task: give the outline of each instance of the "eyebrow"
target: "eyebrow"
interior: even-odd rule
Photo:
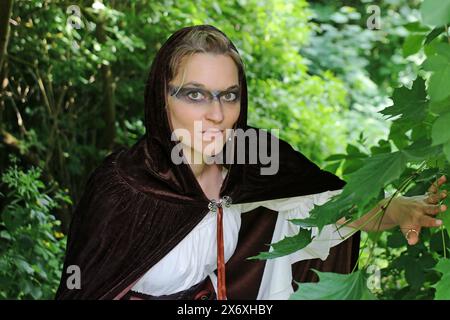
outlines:
[[[206,88],[203,84],[196,82],[189,82],[184,85],[184,86],[189,85],[191,85],[195,87],[205,88],[206,90]],[[233,85],[222,91],[227,91],[232,89],[239,88],[239,85],[235,85],[237,84]]]

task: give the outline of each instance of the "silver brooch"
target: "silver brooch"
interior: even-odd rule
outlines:
[[[229,207],[232,203],[232,201],[231,197],[227,196],[225,196],[222,198],[223,204],[224,202],[225,207]]]
[[[232,201],[231,197],[227,196],[225,196],[219,201],[221,202],[218,202],[214,199],[211,200],[208,205],[208,209],[212,212],[216,212],[218,207],[224,205],[225,207],[229,207],[232,203]]]
[[[218,205],[218,204],[215,199],[213,199],[209,202],[208,206],[208,209],[212,212],[216,212]]]

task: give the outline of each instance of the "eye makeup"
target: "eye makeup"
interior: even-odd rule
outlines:
[[[187,87],[180,87],[169,85],[169,94],[176,97],[181,100],[188,103],[199,104],[207,104],[212,103],[212,99],[219,99],[221,103],[226,104],[233,104],[237,103],[240,99],[240,94],[239,87],[234,86],[224,91],[210,91],[202,88],[185,86]]]

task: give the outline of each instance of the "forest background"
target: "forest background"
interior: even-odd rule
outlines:
[[[337,174],[348,182],[341,197],[313,212],[312,217],[321,216],[312,225],[320,227],[345,214],[355,218],[385,195],[421,195],[442,174],[449,176],[450,146],[450,1],[424,0],[345,1],[265,0],[162,0],[98,1],[1,0],[0,8],[0,299],[53,299],[59,282],[71,213],[82,194],[87,178],[104,157],[117,148],[131,145],[144,133],[143,116],[144,87],[149,68],[157,50],[174,31],[187,25],[210,24],[224,31],[238,48],[245,64],[249,93],[249,125],[267,129],[280,128],[280,137],[326,170]],[[350,275],[321,274],[319,283],[309,284],[307,295],[300,288],[292,299],[450,299],[449,218],[443,215],[444,226],[435,230],[423,230],[420,244],[410,247],[398,229],[362,235],[359,269]],[[279,256],[307,245],[301,239],[295,245],[283,243],[276,247]],[[350,212],[349,204],[358,204],[358,211]]]

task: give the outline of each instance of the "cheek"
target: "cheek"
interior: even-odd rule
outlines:
[[[194,122],[202,119],[202,113],[196,108],[190,106],[182,105],[174,105],[172,109],[172,117],[175,127],[188,129],[189,130],[194,127]]]
[[[240,113],[240,106],[230,109],[229,111],[227,119],[229,119],[229,124],[230,126],[234,125],[234,123],[238,120]]]
[[[172,112],[172,117],[173,129],[186,129],[189,135],[191,143],[186,142],[187,145],[192,144],[194,140],[202,139],[202,136],[195,133],[195,122],[197,121],[201,123],[204,116],[203,111],[196,106],[184,105],[173,105]]]

